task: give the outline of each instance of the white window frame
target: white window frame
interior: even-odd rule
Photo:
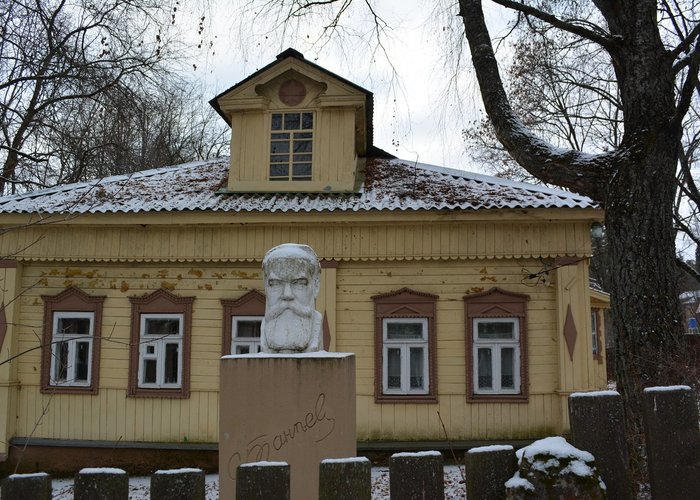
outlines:
[[[501,394],[521,394],[520,366],[522,362],[520,347],[520,318],[510,317],[503,318],[493,317],[491,318],[474,318],[472,323],[473,331],[472,361],[473,387],[474,394],[486,395]],[[512,339],[479,339],[479,323],[501,323],[510,321],[514,326],[514,334]],[[480,348],[491,348],[492,379],[493,387],[489,389],[479,388],[479,363],[478,354]],[[514,389],[501,388],[501,353],[503,348],[512,348],[514,359],[513,373],[514,381]]]
[[[95,314],[92,312],[55,311],[53,315],[51,357],[49,384],[52,386],[89,387],[92,382],[92,371],[93,349]],[[89,335],[61,334],[58,330],[59,319],[70,318],[89,319]],[[77,354],[77,345],[80,343],[88,343],[87,380],[83,381],[75,380],[77,364],[74,359]],[[59,359],[59,353],[60,345],[64,342],[68,343],[68,364],[66,367],[66,380],[56,380],[57,363]]]
[[[598,334],[598,323],[599,319],[597,310],[591,310],[591,333],[592,349],[592,353],[595,357],[599,355]]]
[[[383,360],[382,364],[383,372],[382,376],[383,382],[383,393],[387,395],[405,395],[418,394],[422,395],[429,394],[430,387],[429,346],[428,337],[429,333],[428,328],[428,318],[382,318],[383,352]],[[388,329],[387,327],[389,323],[420,323],[422,326],[422,339],[418,340],[388,339]],[[410,348],[423,348],[423,389],[412,389],[410,386]],[[388,379],[389,379],[388,364],[388,350],[398,348],[401,350],[401,388],[389,388]]]
[[[269,160],[268,165],[268,179],[272,181],[297,181],[302,182],[311,181],[314,176],[315,131],[317,118],[316,113],[312,110],[279,110],[270,112],[270,133],[269,137],[270,149],[268,156]],[[273,158],[283,156],[285,154],[273,152],[273,142],[286,142],[289,146],[288,157],[288,161],[272,161]],[[300,129],[289,129],[285,128],[285,115],[290,115],[298,113],[300,121]],[[311,151],[294,152],[294,144],[295,140],[304,142],[311,141]],[[310,175],[294,175],[294,165],[309,164],[311,169]],[[286,176],[278,175],[272,175],[272,169],[273,165],[287,165],[288,169]],[[303,114],[312,114],[312,128],[303,128]],[[281,115],[282,125],[280,129],[273,129],[272,126],[273,115]],[[294,160],[294,154],[309,156],[310,160]],[[273,136],[287,134],[289,135],[286,139],[280,138],[273,138]],[[296,134],[304,134],[309,137],[297,137]]]
[[[231,341],[231,354],[236,354],[236,348],[239,346],[249,348],[249,353],[252,354],[260,352],[260,337],[250,337],[238,336],[238,323],[244,321],[249,321],[262,322],[264,316],[232,316]]]
[[[138,388],[182,388],[183,375],[182,371],[183,367],[184,314],[178,313],[142,313],[140,316],[140,341],[139,345]],[[179,333],[175,335],[154,336],[145,334],[146,319],[177,319],[179,323]],[[178,344],[178,369],[177,376],[178,382],[174,383],[164,383],[165,373],[166,344]],[[156,383],[148,383],[144,382],[144,361],[148,359],[156,359]],[[147,352],[149,346],[155,346],[153,354]]]

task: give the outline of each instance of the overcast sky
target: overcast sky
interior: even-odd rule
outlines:
[[[445,59],[458,45],[445,40],[453,33],[462,40],[461,26],[454,7],[448,7],[442,15],[418,0],[385,0],[377,3],[377,13],[389,24],[381,39],[385,52],[372,36],[373,23],[363,2],[358,2],[347,12],[343,32],[326,43],[318,39],[324,19],[306,17],[291,26],[277,23],[269,11],[257,12],[247,0],[229,2],[215,2],[199,8],[190,3],[178,12],[178,25],[181,30],[194,29],[190,34],[195,46],[190,76],[202,84],[205,93],[209,99],[274,60],[276,55],[290,46],[298,50],[308,59],[374,93],[374,144],[403,159],[469,170],[484,170],[472,164],[466,154],[461,134],[468,121],[480,118],[481,102],[466,52],[462,70],[455,71],[455,65]],[[497,11],[489,12],[490,25],[502,29],[505,22]],[[202,35],[196,33],[201,16],[205,16]],[[196,48],[201,38],[202,49]]]

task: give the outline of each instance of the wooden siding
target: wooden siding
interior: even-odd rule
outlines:
[[[358,439],[443,439],[444,435],[438,417],[438,410],[451,439],[484,439],[534,437],[563,431],[562,417],[565,401],[560,395],[557,320],[557,287],[553,277],[540,281],[528,279],[528,275],[543,268],[540,259],[455,260],[341,261],[336,268],[325,269],[319,309],[327,313],[336,350],[353,352],[357,355]],[[27,291],[21,296],[22,324],[18,329],[18,351],[36,348],[43,321],[43,303],[40,296],[57,294],[68,286],[76,286],[93,295],[105,295],[99,395],[91,396],[39,394],[40,355],[37,349],[24,355],[15,363],[21,388],[17,393],[18,420],[12,435],[70,439],[181,442],[215,442],[218,438],[218,366],[223,332],[220,298],[238,298],[251,288],[263,289],[259,263],[218,264],[202,263],[120,265],[105,263],[53,263],[26,264],[23,268],[21,287]],[[493,286],[528,295],[530,394],[529,403],[467,403],[466,398],[463,295],[488,289]],[[371,296],[405,287],[439,295],[436,318],[438,341],[438,404],[375,404],[374,399],[374,314]],[[193,309],[191,398],[184,400],[127,397],[128,345],[131,308],[127,297],[147,293],[162,287],[182,296],[197,295]]]
[[[295,214],[273,214],[277,224],[239,224],[236,214],[231,214],[228,225],[159,226],[155,225],[104,226],[96,227],[76,225],[67,230],[63,225],[34,226],[21,230],[9,231],[0,237],[0,255],[11,255],[19,260],[108,261],[165,262],[214,262],[259,261],[267,249],[284,242],[303,242],[313,247],[321,258],[341,260],[486,259],[490,258],[551,257],[566,255],[586,256],[590,253],[589,223],[547,221],[526,223],[508,222],[460,222],[440,219],[413,224],[390,221],[379,223],[343,223],[330,216],[312,224],[295,223]],[[123,223],[139,221],[136,216],[123,216]]]

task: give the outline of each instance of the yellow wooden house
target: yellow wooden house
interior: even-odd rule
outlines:
[[[252,352],[258,348],[259,327],[265,301],[260,268],[263,254],[278,243],[293,242],[311,245],[322,259],[322,285],[316,308],[323,314],[326,349],[356,353],[357,433],[360,450],[382,446],[408,449],[448,440],[458,444],[529,439],[567,432],[567,395],[607,386],[601,309],[607,307],[606,295],[589,290],[590,227],[604,215],[592,200],[568,192],[466,172],[398,160],[372,145],[372,93],[308,61],[293,49],[212,100],[212,104],[232,128],[231,157],[163,168],[0,198],[0,466],[21,462],[20,470],[98,465],[153,466],[164,460],[181,465],[214,464],[218,437],[219,359],[222,354]]]

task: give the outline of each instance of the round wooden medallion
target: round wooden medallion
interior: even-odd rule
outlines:
[[[279,88],[278,95],[281,102],[289,106],[295,106],[301,103],[306,96],[306,89],[303,83],[295,79],[291,79],[284,82]]]

